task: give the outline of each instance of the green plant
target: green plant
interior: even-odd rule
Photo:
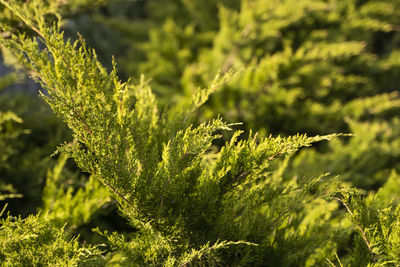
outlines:
[[[73,140],[58,147],[58,162],[48,173],[42,197],[43,203],[38,214],[16,219],[9,215],[2,222],[0,229],[0,260],[7,264],[19,264],[157,266],[266,266],[310,266],[339,263],[353,266],[395,264],[399,262],[399,212],[397,195],[398,175],[385,163],[372,170],[392,172],[388,179],[377,180],[386,185],[376,194],[370,192],[368,198],[362,198],[359,192],[341,185],[339,190],[337,177],[326,173],[326,164],[351,165],[357,160],[344,164],[339,151],[351,154],[397,145],[395,134],[391,133],[385,119],[399,104],[397,95],[393,93],[374,95],[346,102],[343,114],[334,113],[362,134],[349,140],[336,139],[331,141],[333,153],[320,158],[317,150],[298,150],[313,143],[334,138],[336,134],[311,137],[301,134],[274,137],[266,135],[265,128],[260,134],[233,130],[238,124],[227,123],[219,115],[205,122],[199,122],[199,110],[211,97],[213,106],[226,88],[234,88],[234,84],[253,84],[263,78],[261,73],[276,63],[294,67],[307,84],[320,79],[315,76],[316,65],[327,57],[331,64],[325,68],[322,76],[335,72],[337,80],[352,78],[335,71],[338,63],[344,70],[351,59],[364,49],[360,41],[347,42],[337,49],[324,42],[316,51],[307,46],[307,37],[298,41],[305,46],[291,47],[296,42],[283,44],[283,50],[274,56],[266,56],[257,68],[250,64],[239,64],[238,54],[251,62],[252,53],[264,55],[257,47],[241,50],[242,45],[233,45],[232,54],[220,62],[219,44],[214,47],[215,62],[211,62],[207,51],[203,55],[211,69],[184,67],[197,56],[183,56],[176,78],[182,74],[190,89],[190,97],[176,96],[170,109],[164,97],[160,108],[145,76],[122,83],[118,78],[116,64],[112,63],[112,71],[108,72],[98,60],[95,52],[87,46],[81,35],[76,42],[66,38],[60,28],[66,23],[51,2],[37,0],[22,4],[18,1],[0,0],[9,19],[2,23],[3,34],[0,41],[4,49],[13,55],[19,67],[36,79],[47,91],[42,97],[72,131]],[[307,22],[306,17],[321,19],[317,11],[328,12],[322,0],[318,5],[308,2],[288,1],[277,9],[260,1],[243,1],[241,8],[238,12],[219,7],[225,25],[219,29],[221,36],[234,32],[229,28],[242,23],[241,16],[270,21],[262,17],[263,11],[272,9],[278,17],[274,20],[277,26],[296,32],[291,26]],[[116,201],[120,212],[131,227],[129,232],[111,232],[99,226],[93,230],[107,243],[102,252],[98,246],[79,243],[76,231],[112,201]],[[304,85],[292,88],[276,87],[276,98],[296,107]],[[318,116],[325,112],[327,95],[317,95],[310,106],[301,106],[300,112]],[[77,176],[64,168],[67,156],[73,158],[77,165],[91,176],[82,184],[76,186]],[[280,16],[291,3],[301,8],[299,14],[292,17]],[[166,38],[180,34],[171,20],[163,30],[171,32]],[[195,87],[192,79],[198,74],[205,84],[211,81],[203,90]],[[254,29],[244,27],[239,35],[230,34],[240,42]],[[216,72],[216,64],[223,70],[210,81],[210,72]],[[239,74],[229,70],[234,64],[244,68]],[[379,114],[379,120],[371,122],[362,118]],[[188,2],[174,1],[177,6],[194,7]],[[383,141],[366,148],[362,146],[377,139]],[[274,37],[277,30],[272,27],[267,39]],[[162,43],[156,42],[152,49],[162,49]],[[195,26],[182,35],[192,36]],[[204,25],[199,29],[215,29],[212,25]],[[279,41],[270,51],[280,50]],[[247,127],[258,120],[245,120]],[[350,181],[354,178],[349,171],[346,180]],[[375,27],[385,29],[384,24],[376,23]],[[258,71],[260,76],[252,80],[253,74]],[[373,131],[363,133],[371,124]],[[73,186],[66,185],[69,180],[75,181]],[[179,47],[170,54],[179,54]],[[254,86],[256,97],[261,94]],[[308,159],[311,163],[301,170]],[[321,168],[317,162],[326,162]],[[370,59],[369,54],[360,60]],[[328,148],[320,145],[320,151]],[[383,99],[384,104],[375,105]],[[358,77],[356,83],[364,80]]]
[[[237,141],[241,132],[235,132],[229,142],[218,151],[209,151],[220,130],[230,130],[230,126],[219,118],[196,126],[191,125],[191,115],[227,77],[216,78],[209,88],[197,92],[190,102],[183,102],[178,108],[158,113],[155,99],[144,78],[138,84],[118,82],[115,67],[110,75],[101,66],[92,50],[88,49],[82,40],[74,43],[66,42],[56,26],[49,26],[47,21],[40,14],[39,1],[33,7],[27,6],[21,7],[12,3],[1,1],[35,32],[47,49],[41,49],[35,39],[16,33],[1,42],[12,51],[18,60],[48,91],[48,95],[42,95],[52,108],[71,128],[76,142],[63,145],[59,150],[74,158],[80,168],[88,172],[106,186],[120,204],[120,209],[137,230],[132,239],[125,241],[124,235],[103,233],[117,252],[122,255],[126,263],[151,264],[185,264],[192,260],[218,261],[218,257],[207,255],[220,248],[236,246],[243,247],[243,255],[234,260],[238,263],[261,263],[265,256],[253,257],[253,246],[260,252],[271,247],[270,242],[276,238],[285,238],[274,232],[286,225],[288,216],[325,192],[326,182],[323,176],[311,179],[283,181],[279,171],[272,180],[268,171],[271,161],[282,154],[291,153],[314,142],[331,138],[336,135],[312,138],[301,135],[284,138],[257,138],[252,134],[248,139]],[[231,252],[219,255],[224,259],[230,258]],[[10,32],[10,28],[5,25],[4,30]]]

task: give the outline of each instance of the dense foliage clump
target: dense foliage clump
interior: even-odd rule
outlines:
[[[0,158],[0,200],[6,200],[0,228],[0,261],[5,265],[109,266],[320,266],[379,266],[400,264],[400,179],[398,172],[399,124],[395,114],[400,108],[400,99],[397,93],[399,66],[398,1],[286,1],[274,2],[252,0],[234,1],[159,1],[116,3],[112,1],[34,1],[0,0],[1,43],[3,58],[20,73],[2,77],[3,88],[27,73],[42,86],[40,95],[62,121],[58,121],[39,103],[26,96],[3,93],[0,99],[0,145],[3,152]],[[39,107],[35,116],[29,115],[31,107]],[[21,207],[24,199],[32,200],[30,206]],[[132,74],[132,78],[124,82],[120,79]],[[318,141],[316,148],[303,150]],[[59,145],[52,158],[48,156]],[[89,10],[94,3],[99,9]]]

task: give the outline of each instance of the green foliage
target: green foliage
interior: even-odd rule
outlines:
[[[16,114],[10,111],[2,110],[0,112],[0,149],[2,152],[0,159],[0,168],[6,162],[8,158],[14,151],[13,147],[10,144],[11,140],[15,139],[19,135],[23,132],[15,128],[15,123],[21,123],[22,121]],[[15,80],[16,76],[13,72],[0,78],[0,90],[1,90],[12,84]]]
[[[17,79],[17,75],[14,73],[10,73],[0,78],[0,91],[8,86],[13,84]]]
[[[37,206],[41,205],[42,199],[41,195],[47,171],[55,164],[55,159],[49,157],[60,142],[71,139],[70,134],[66,126],[61,123],[51,112],[44,102],[28,94],[16,93],[8,91],[0,95],[0,110],[8,113],[11,109],[14,114],[20,118],[20,123],[7,123],[13,126],[9,130],[10,135],[14,135],[14,138],[0,138],[0,142],[4,141],[7,148],[3,151],[12,150],[12,153],[8,153],[7,159],[0,163],[0,176],[2,181],[7,184],[11,184],[18,192],[24,196],[24,199],[16,199],[8,201],[10,211],[15,215],[20,214],[24,216],[36,211]]]
[[[344,260],[348,261],[347,265],[352,266],[376,266],[397,265],[400,261],[400,256],[399,252],[400,244],[400,212],[400,206],[387,199],[390,194],[387,190],[392,191],[395,187],[391,187],[395,176],[398,180],[398,175],[393,173],[388,183],[375,195],[371,195],[366,198],[356,190],[348,190],[341,193],[341,197],[337,198],[346,208],[348,217],[352,223],[358,235],[354,239],[355,244],[352,251],[351,256]],[[363,257],[358,257],[355,255],[363,255]],[[398,197],[398,189],[396,196]]]
[[[392,168],[399,170],[397,157],[386,149],[397,142],[397,130],[396,115],[399,110],[398,86],[399,82],[399,4],[396,0],[374,1],[300,1],[288,0],[276,2],[257,1],[253,0],[204,2],[207,7],[199,8],[202,4],[176,0],[161,3],[153,0],[146,4],[128,4],[118,7],[110,5],[107,10],[111,17],[105,14],[87,15],[85,22],[94,20],[102,30],[114,34],[102,39],[94,37],[91,43],[103,57],[110,58],[110,51],[102,49],[109,38],[111,47],[119,47],[116,58],[123,76],[138,75],[143,72],[152,80],[152,86],[161,106],[172,105],[184,96],[190,98],[198,87],[206,87],[219,70],[238,69],[243,71],[212,96],[200,112],[200,121],[212,119],[220,113],[228,121],[242,121],[244,129],[258,131],[261,136],[272,134],[294,135],[299,131],[314,135],[335,132],[353,132],[357,134],[354,145],[347,146],[347,141],[331,143],[323,150],[318,150],[308,163],[301,163],[305,170],[297,175],[314,176],[327,171],[342,175],[343,179],[365,189],[380,187],[387,178]],[[371,163],[374,154],[379,154],[380,163],[376,165]],[[140,10],[144,15],[123,12],[123,10]],[[373,127],[376,134],[367,136],[369,126]],[[75,29],[84,28],[78,21]],[[298,166],[293,166],[293,172],[298,172]],[[384,142],[379,138],[386,135]],[[124,41],[115,42],[117,38]],[[371,156],[364,158],[365,153]]]
[[[43,191],[36,193],[43,201],[38,215],[15,220],[9,214],[0,227],[0,242],[6,248],[0,259],[10,264],[27,262],[58,265],[187,266],[318,266],[326,265],[379,266],[400,263],[398,168],[399,126],[396,116],[400,102],[396,89],[398,78],[398,1],[291,1],[271,2],[254,0],[193,2],[173,0],[162,2],[113,4],[88,14],[66,20],[67,16],[78,16],[94,1],[32,1],[26,2],[0,0],[3,6],[1,43],[5,52],[11,54],[19,68],[28,73],[47,90],[40,95],[72,131],[73,141],[68,140],[58,148],[59,158],[56,164],[46,164],[48,172]],[[119,211],[131,227],[126,231],[114,231],[95,225],[94,234],[108,244],[103,252],[95,246],[79,245],[78,238],[70,238],[113,202],[118,204]],[[95,34],[115,26],[124,37],[121,42],[101,43],[99,58],[80,35],[71,39],[60,29],[64,27],[71,32],[84,21],[99,22],[105,19]],[[153,81],[140,76],[121,83],[115,62],[120,62],[122,76],[145,71]],[[67,157],[73,158],[79,168],[90,175],[87,179],[67,167]],[[135,46],[130,52],[119,51],[112,63],[104,64],[112,50]],[[365,198],[357,189],[348,189],[355,184],[369,190],[383,186],[376,194],[371,190]],[[338,134],[323,135],[331,132],[353,132],[354,136],[337,139]],[[11,235],[17,239],[19,251],[13,252]],[[128,21],[131,14],[140,15],[140,10],[147,12],[145,16]],[[124,11],[125,6],[143,7],[137,12]],[[333,139],[310,149],[301,149],[313,143]],[[339,191],[337,175],[341,175],[344,181]],[[243,125],[228,123],[224,121],[244,121]],[[5,136],[0,136],[0,141],[9,146]],[[30,246],[34,247],[35,255],[26,250]],[[311,137],[297,132],[307,132],[317,136]],[[16,258],[17,253],[25,253],[26,257]],[[96,42],[93,35],[89,43]],[[247,131],[233,130],[240,127]]]
[[[57,228],[46,219],[42,219],[38,216],[30,216],[24,219],[9,216],[1,221],[0,232],[0,260],[3,266],[40,266],[44,265],[61,266],[100,266],[104,265],[104,260],[99,249],[91,246],[79,246],[79,241],[75,238],[69,238],[62,228]]]
[[[0,115],[0,134],[1,132],[0,141],[1,139],[0,147],[1,151],[2,149],[1,162],[5,162],[8,158],[13,152],[13,148],[9,146],[9,143],[12,139],[17,137],[20,133],[21,132],[16,131],[13,129],[13,125],[15,122],[20,123],[22,122],[20,118],[13,113],[9,111],[7,112],[1,112]]]
[[[40,49],[37,42],[23,34],[2,40],[6,47],[10,49],[21,63],[48,91],[48,96],[42,95],[57,114],[70,126],[77,141],[59,148],[74,158],[80,168],[90,173],[104,184],[119,202],[124,213],[138,230],[140,238],[134,240],[131,246],[123,245],[125,254],[144,242],[144,248],[133,253],[141,255],[137,263],[168,263],[181,258],[185,261],[196,258],[213,249],[235,244],[248,244],[254,240],[270,245],[264,239],[270,236],[272,230],[285,223],[287,216],[323,192],[319,185],[321,177],[304,181],[292,186],[277,182],[273,185],[266,179],[269,162],[279,155],[293,152],[314,142],[331,138],[336,135],[310,138],[302,135],[285,138],[265,138],[258,140],[253,136],[237,143],[238,131],[224,147],[211,158],[207,151],[218,136],[214,133],[218,130],[230,130],[229,126],[220,119],[194,126],[188,126],[184,119],[178,126],[174,121],[176,112],[172,112],[173,117],[158,114],[156,103],[149,87],[142,80],[138,85],[118,82],[115,68],[109,75],[96,59],[94,52],[88,49],[82,40],[73,44],[64,42],[63,36],[56,27],[49,28],[45,20],[39,16],[37,9],[28,10],[2,2],[8,7],[39,35],[47,50]],[[217,79],[210,88],[196,94],[191,105],[195,108],[204,102],[217,85],[222,83]],[[250,259],[250,250],[238,261],[261,262],[262,258]],[[146,249],[156,240],[160,240],[160,245]],[[52,188],[52,180],[51,175],[48,181],[48,191]],[[122,242],[111,238],[111,243],[115,245]],[[186,114],[193,110],[188,108],[183,117],[190,119]],[[132,261],[137,256],[125,256]],[[265,195],[265,189],[270,189],[270,194]],[[236,222],[228,225],[234,217]],[[194,209],[202,205],[204,209]],[[253,183],[256,178],[260,183]],[[221,238],[226,241],[217,242]]]
[[[379,188],[388,178],[393,168],[397,168],[396,160],[399,156],[398,149],[400,142],[398,135],[400,129],[398,118],[393,118],[389,120],[385,120],[377,118],[373,121],[360,122],[350,118],[347,120],[351,131],[356,135],[348,140],[335,140],[330,143],[326,153],[322,155],[316,151],[305,151],[300,153],[293,163],[293,171],[298,175],[312,175],[328,170],[334,174],[340,174],[343,179],[363,188],[368,189]]]
[[[0,158],[0,171],[4,171],[5,169],[9,167],[7,160],[15,153],[15,149],[12,144],[12,140],[13,141],[21,134],[25,132],[16,128],[15,125],[17,123],[22,123],[21,119],[17,115],[10,111],[0,111],[0,151],[2,151]],[[0,185],[0,201],[9,198],[19,197],[22,195],[16,194],[15,190],[11,184],[5,183],[1,178]],[[11,74],[0,78],[0,90],[6,87],[11,84],[15,78],[15,74]]]
[[[61,227],[66,224],[69,229],[75,229],[79,226],[88,222],[95,213],[111,200],[108,193],[104,187],[102,187],[98,181],[91,177],[84,185],[80,187],[74,192],[74,188],[70,186],[66,188],[67,180],[62,178],[63,171],[67,158],[61,155],[57,164],[54,169],[49,171],[47,176],[47,180],[42,194],[43,202],[42,214],[45,214],[46,219],[53,222],[53,224]],[[70,173],[68,179],[73,181],[73,177]]]

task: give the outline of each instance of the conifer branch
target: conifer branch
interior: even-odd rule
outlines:
[[[124,195],[117,190],[110,184],[103,179],[100,181],[102,182],[116,194],[127,204],[128,204],[129,207],[134,208],[134,206],[127,198],[126,199]]]
[[[4,0],[0,0],[0,3],[7,7],[10,11],[11,11],[28,26],[34,31],[42,38],[44,39],[45,38],[41,31],[34,25],[24,16],[19,12],[19,10],[14,9]],[[28,4],[28,1],[27,3],[24,4]]]
[[[355,218],[354,214],[349,207],[346,202],[345,202],[341,199],[337,197],[332,198],[338,201],[343,204],[346,209],[349,213],[356,221],[356,226],[360,233],[369,251],[374,264],[376,264],[375,254],[374,253],[372,249],[372,246],[369,241],[366,235],[364,230],[363,230],[359,221]]]

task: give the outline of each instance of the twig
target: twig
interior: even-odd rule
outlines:
[[[108,187],[116,194],[127,204],[132,208],[134,208],[134,205],[127,199],[117,190],[110,184],[103,179],[99,180],[101,179],[95,178],[98,180],[102,183]],[[92,169],[90,169],[91,174],[95,175],[93,176],[95,177],[97,176],[94,170]]]
[[[376,261],[375,255],[372,250],[372,247],[366,235],[364,230],[362,228],[360,224],[357,220],[355,220],[357,228],[361,233],[362,237],[366,244],[371,255],[371,256],[372,259],[375,265]],[[354,216],[353,212],[352,212],[347,204],[342,199],[335,197],[334,198],[334,199],[342,203],[345,207],[351,216]]]
[[[28,26],[34,31],[41,37],[44,39],[46,39],[45,38],[41,31],[27,20],[19,11],[12,8],[6,1],[0,0],[0,2],[16,15],[18,17]]]

